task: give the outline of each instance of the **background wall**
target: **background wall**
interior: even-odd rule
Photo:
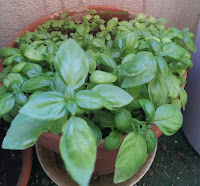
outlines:
[[[59,10],[68,9],[75,7],[99,5],[115,6],[121,8],[142,12],[147,14],[158,18],[162,17],[166,18],[168,22],[167,26],[175,26],[181,29],[186,27],[190,28],[193,33],[196,33],[197,25],[198,21],[200,18],[200,0],[0,0],[0,48],[1,48],[7,45],[11,39],[25,27],[30,24],[34,21],[41,17]]]

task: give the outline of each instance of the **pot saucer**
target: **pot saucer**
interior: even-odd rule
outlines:
[[[63,164],[59,154],[52,151],[37,143],[36,146],[36,150],[37,156],[42,167],[45,172],[49,177],[50,179],[60,186],[78,186],[71,178],[69,174],[66,171]],[[100,176],[92,176],[91,183],[90,181],[90,186],[131,186],[135,184],[146,174],[150,167],[155,157],[157,146],[156,146],[155,150],[149,155],[147,160],[146,161],[136,174],[128,180],[122,183],[116,184],[113,183],[114,174],[113,173],[108,175]]]

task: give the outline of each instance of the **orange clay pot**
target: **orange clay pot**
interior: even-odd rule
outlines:
[[[60,14],[65,11],[69,13],[68,16],[72,16],[73,21],[74,20],[82,20],[83,16],[89,14],[90,9],[95,9],[99,14],[99,11],[114,12],[126,12],[127,10],[120,9],[115,7],[99,6],[88,6],[90,7],[72,9],[58,12],[45,16],[39,19],[28,26],[23,30],[10,42],[8,46],[11,47],[15,47],[18,45],[14,43],[14,39],[21,36],[28,31],[32,32],[39,28],[37,27],[40,25],[51,19],[54,19],[59,20],[60,18]],[[113,151],[107,151],[104,147],[104,141],[103,139],[97,149],[97,155],[94,173],[96,175],[105,175],[114,172],[115,168],[115,163],[119,148]],[[59,153],[59,144],[61,136],[62,135],[55,135],[49,132],[47,133],[42,133],[38,140],[39,143],[49,149],[55,152]],[[134,11],[127,11],[130,13],[118,14],[101,14],[101,18],[105,19],[103,20],[108,20],[113,17],[118,17],[119,21],[125,20],[128,21],[134,18],[135,16],[138,12]],[[152,128],[158,139],[162,134],[161,130],[154,124],[153,125]],[[187,72],[186,71],[185,77],[187,76]],[[2,69],[2,63],[0,63],[1,67]],[[125,139],[125,134],[124,137]]]

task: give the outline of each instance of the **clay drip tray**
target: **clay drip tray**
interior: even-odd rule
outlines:
[[[40,163],[43,169],[46,173],[57,185],[62,186],[76,186],[78,185],[74,182],[66,171],[63,164],[62,160],[59,154],[52,151],[37,143],[36,146],[36,152]],[[90,181],[90,186],[131,186],[137,183],[146,173],[150,167],[155,157],[157,147],[156,147],[154,152],[150,154],[146,162],[134,176],[125,182],[118,184],[114,184],[113,182],[114,174],[111,174],[103,176],[92,176],[91,183]]]

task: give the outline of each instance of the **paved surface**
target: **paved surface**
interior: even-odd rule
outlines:
[[[188,142],[181,130],[171,137],[167,137],[163,135],[159,138],[157,154],[155,159],[149,171],[136,186],[200,186],[200,157],[193,149]],[[55,185],[46,175],[42,169],[37,159],[36,155],[34,155],[33,169],[32,170],[31,177],[29,182],[29,186],[36,186],[47,185],[51,186]]]

